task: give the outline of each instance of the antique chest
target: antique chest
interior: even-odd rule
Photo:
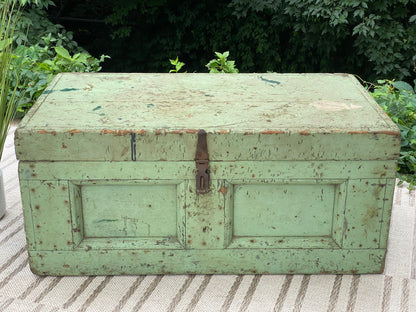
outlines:
[[[202,273],[235,274],[270,273],[374,273],[383,271],[395,180],[396,162],[400,149],[400,132],[353,76],[344,74],[99,74],[59,74],[20,124],[15,139],[27,239],[32,271],[41,275],[161,274]]]

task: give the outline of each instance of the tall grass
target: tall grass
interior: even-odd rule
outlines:
[[[19,15],[18,10],[15,10],[15,0],[0,0],[0,160],[2,154],[10,123],[16,112],[18,101],[17,93],[16,93],[19,80],[19,66],[12,66],[13,50],[13,41],[15,25]]]

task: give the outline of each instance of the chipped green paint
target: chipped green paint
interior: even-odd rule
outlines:
[[[400,131],[352,76],[341,74],[248,74],[226,75],[190,74],[74,74],[58,75],[22,122],[16,133],[16,153],[19,159],[19,173],[31,269],[39,275],[64,275],[202,273],[247,274],[270,273],[375,273],[383,270],[394,186],[397,159],[400,148]],[[206,130],[209,159],[210,191],[203,195],[196,190],[196,147],[200,128]]]

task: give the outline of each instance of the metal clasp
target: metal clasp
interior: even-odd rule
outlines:
[[[197,193],[202,194],[208,193],[209,191],[210,176],[209,173],[209,158],[207,142],[207,133],[201,129],[198,133],[197,149],[196,150],[195,161],[197,170],[196,179],[196,187]]]

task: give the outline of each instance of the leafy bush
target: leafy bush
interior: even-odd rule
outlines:
[[[235,61],[230,61],[227,59],[229,55],[229,51],[227,51],[223,53],[215,52],[217,59],[210,60],[209,63],[205,66],[209,69],[210,73],[238,73],[238,69],[236,68],[235,67]]]
[[[385,76],[395,77],[401,79],[410,77],[414,72],[416,61],[416,0],[358,0],[336,1],[296,0],[283,1],[279,0],[231,0],[231,6],[239,18],[257,12],[272,11],[274,15],[279,21],[279,26],[292,33],[288,43],[292,48],[287,57],[297,64],[299,59],[320,65],[316,67],[336,70],[343,65],[337,61],[345,62],[350,69],[346,72],[363,72],[367,79],[375,80],[376,77]]]
[[[177,56],[175,60],[171,59],[169,60],[171,64],[171,65],[175,66],[175,69],[172,69],[168,72],[171,73],[178,73],[185,64],[185,63],[179,61],[178,57]]]
[[[416,186],[416,98],[415,89],[408,83],[401,81],[379,80],[379,85],[375,86],[372,96],[374,97],[379,104],[398,126],[401,132],[401,140],[402,138],[400,157],[398,163],[398,170],[400,178],[408,182],[413,186]],[[416,79],[414,82],[416,88]]]
[[[411,81],[416,78],[414,70],[416,59],[416,0],[359,0],[337,1],[295,0],[212,0],[202,1],[128,0],[113,1],[107,0],[74,0],[66,9],[66,16],[86,19],[106,21],[105,25],[93,22],[80,24],[68,22],[84,46],[90,51],[94,50],[110,54],[113,61],[106,62],[104,70],[115,71],[166,72],[169,66],[165,60],[173,55],[179,55],[186,64],[189,72],[200,70],[210,58],[211,51],[230,51],[238,63],[241,72],[349,72],[357,74],[373,82],[379,77],[394,77]]]
[[[10,64],[12,68],[19,64],[20,80],[10,79],[12,89],[16,91],[16,95],[19,99],[18,109],[18,118],[25,114],[44,90],[56,74],[63,72],[88,72],[102,70],[100,65],[108,56],[103,55],[98,59],[94,58],[77,44],[73,39],[73,34],[65,30],[63,26],[55,24],[48,20],[46,9],[55,3],[49,0],[20,0],[21,5],[26,5],[22,11],[19,17],[15,22],[15,28],[13,44],[14,48],[12,59]]]
[[[49,19],[46,9],[50,6],[54,6],[53,2],[49,0],[20,0],[21,4],[25,4],[24,10],[22,11],[19,19],[16,24],[14,45],[23,45],[31,46],[37,44],[46,44],[43,41],[43,37],[49,37],[51,42],[55,42],[56,45],[62,46],[72,53],[84,51],[73,39],[73,33],[66,31],[62,25],[52,23]]]
[[[218,58],[216,59],[212,59],[209,63],[205,65],[209,70],[210,73],[238,73],[238,69],[235,66],[235,61],[232,61],[228,60],[229,52],[230,51],[227,51],[223,53],[215,52],[215,53]],[[185,63],[179,61],[178,57],[177,56],[175,60],[171,59],[169,60],[171,64],[171,65],[175,66],[175,69],[171,69],[168,73],[178,73],[180,70],[185,64]]]
[[[80,52],[75,54],[71,57],[69,51],[60,45],[54,45],[60,42],[49,35],[42,38],[42,44],[37,44],[30,46],[20,46],[15,50],[14,60],[21,62],[21,83],[16,87],[21,98],[18,108],[20,115],[24,114],[29,109],[51,81],[56,74],[63,72],[95,72],[101,70],[100,63],[109,56],[102,55],[99,59],[94,58],[86,52]]]

